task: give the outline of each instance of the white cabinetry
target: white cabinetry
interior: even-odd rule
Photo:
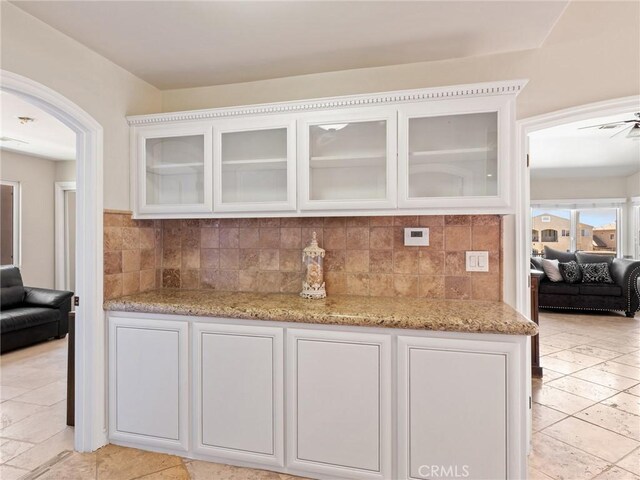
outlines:
[[[214,211],[219,212],[268,211],[294,211],[296,207],[296,183],[295,120],[290,116],[267,116],[258,118],[246,118],[229,120],[216,123],[214,130]]]
[[[306,115],[298,121],[298,159],[300,163],[299,185],[301,210],[321,210],[344,209],[350,210],[394,208],[396,203],[396,108],[368,108],[342,112],[325,112]]]
[[[210,213],[212,209],[212,131],[210,123],[194,123],[187,122],[153,126],[135,127],[132,134],[137,160],[133,174],[136,190],[134,196],[136,204],[134,211],[145,214],[198,213]]]
[[[283,332],[282,328],[195,323],[193,327],[194,377],[194,449],[199,453],[225,459],[238,460],[267,465],[283,466]]]
[[[287,340],[288,376],[289,384],[288,431],[288,466],[330,477],[341,476],[352,478],[391,478],[390,464],[391,448],[390,387],[390,338],[386,336],[343,332],[321,332],[306,330],[289,330]]]
[[[109,365],[109,414],[110,438],[125,442],[131,442],[184,451],[188,450],[188,409],[189,389],[188,366],[188,322],[132,318],[126,316],[110,318]]]
[[[521,477],[522,465],[518,460],[519,431],[518,422],[514,422],[508,427],[515,401],[523,401],[517,394],[518,384],[509,383],[509,371],[517,367],[519,361],[513,344],[494,342],[482,343],[464,340],[419,338],[399,336],[398,341],[398,455],[399,479],[445,478],[462,477],[493,480]],[[440,469],[439,473],[432,469]]]
[[[494,207],[507,206],[509,202],[509,173],[508,163],[511,156],[511,130],[513,102],[508,97],[495,96],[403,105],[399,107],[398,145],[399,179],[399,206],[409,208],[446,207]]]

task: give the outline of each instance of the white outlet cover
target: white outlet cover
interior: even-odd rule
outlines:
[[[489,264],[488,251],[466,251],[466,271],[475,272],[489,272]]]
[[[404,246],[429,246],[429,228],[404,228]]]

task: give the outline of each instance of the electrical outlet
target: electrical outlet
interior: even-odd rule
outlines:
[[[466,271],[475,272],[489,272],[488,257],[488,251],[466,251]]]
[[[404,228],[404,246],[429,246],[429,228]]]

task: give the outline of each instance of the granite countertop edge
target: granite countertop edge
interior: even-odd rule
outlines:
[[[468,333],[486,333],[534,336],[538,331],[538,326],[502,302],[450,300],[405,299],[374,297],[360,297],[345,295],[334,295],[324,300],[305,300],[294,294],[259,294],[194,290],[155,290],[109,300],[103,304],[106,311],[165,314],[315,324],[457,332]]]

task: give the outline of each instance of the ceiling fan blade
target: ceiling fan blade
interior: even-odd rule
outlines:
[[[634,128],[635,124],[634,125],[628,126],[620,130],[610,137],[609,137],[610,139],[613,138],[621,133],[622,133],[631,129]]]
[[[614,125],[619,125],[632,122],[637,122],[637,120],[628,120],[626,121],[614,122],[602,124],[580,127],[577,129],[583,129],[600,127]]]

